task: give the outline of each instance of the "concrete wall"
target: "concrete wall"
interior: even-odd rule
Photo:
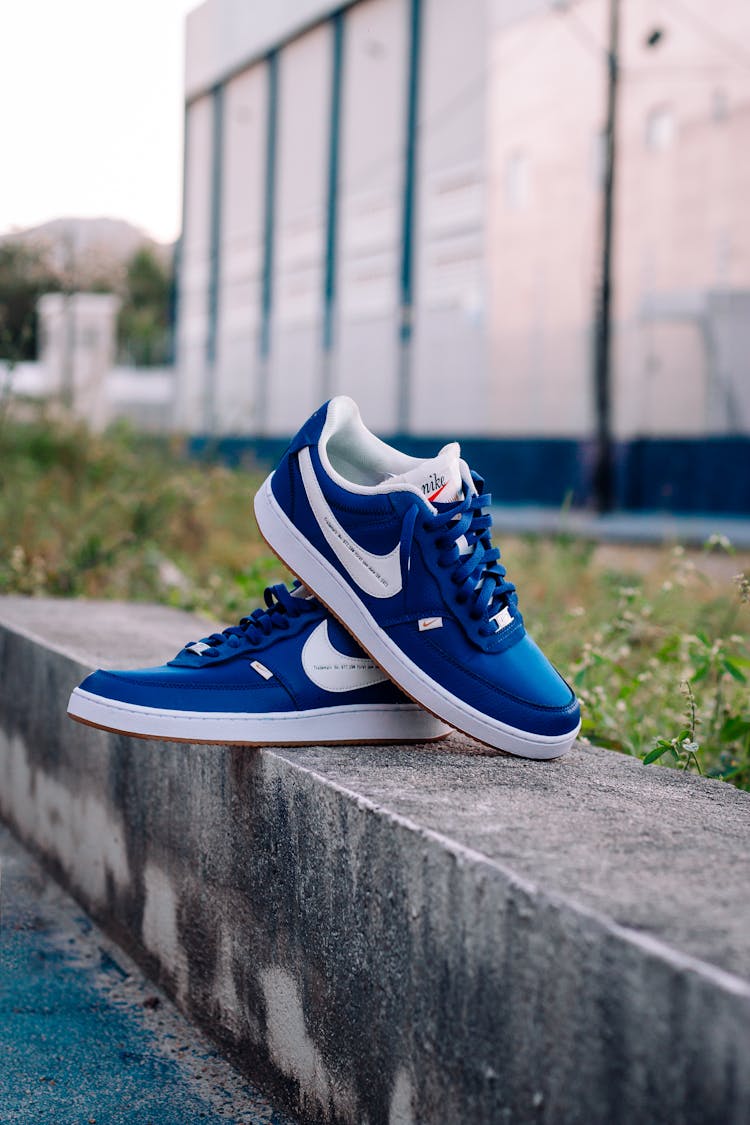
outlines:
[[[92,667],[105,660],[132,667],[158,663],[208,626],[166,607],[3,597],[0,607],[0,815],[95,917],[256,1082],[310,1125],[745,1125],[750,1118],[750,1072],[745,1064],[750,1027],[750,929],[746,888],[750,854],[750,796],[726,784],[640,763],[610,751],[580,748],[551,765],[491,754],[459,735],[434,746],[251,748],[148,743],[73,724],[63,716],[69,692]]]
[[[76,293],[68,295],[54,293],[42,296],[38,303],[40,334],[40,366],[45,370],[48,392],[59,396],[89,421],[94,428],[100,428],[107,419],[107,405],[104,379],[114,363],[116,322],[120,299],[110,294]]]

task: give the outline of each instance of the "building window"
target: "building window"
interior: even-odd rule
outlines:
[[[660,106],[652,110],[647,117],[645,135],[646,147],[653,151],[662,151],[670,148],[675,138],[676,126],[673,110],[667,106]]]
[[[509,155],[506,162],[505,177],[505,201],[510,210],[521,210],[527,205],[529,196],[529,163],[527,155],[521,151],[515,151]]]

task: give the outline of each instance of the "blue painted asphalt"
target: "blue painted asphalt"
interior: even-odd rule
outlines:
[[[243,1125],[293,1125],[290,1119],[273,1110],[262,1094],[246,1082],[142,975],[134,964],[116,948],[0,826],[0,1121],[3,1125],[32,1122],[47,1125],[208,1125],[231,1122]]]

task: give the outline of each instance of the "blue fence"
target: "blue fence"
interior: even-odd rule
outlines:
[[[696,438],[643,438],[616,444],[615,507],[627,511],[661,511],[665,512],[750,515],[750,436]],[[593,444],[583,440],[530,438],[496,439],[475,437],[461,440],[462,453],[472,467],[484,475],[497,503],[559,506],[569,500],[574,506],[587,506],[592,499]],[[275,465],[287,445],[286,439],[237,437],[210,438],[198,435],[190,439],[190,455],[236,465],[253,461],[263,468]],[[397,436],[387,439],[408,453],[424,457],[434,455],[450,436]]]

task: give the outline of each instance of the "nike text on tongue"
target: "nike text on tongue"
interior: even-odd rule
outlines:
[[[442,449],[436,457],[426,460],[416,468],[391,478],[391,482],[400,481],[416,485],[429,502],[451,503],[461,498],[463,494],[463,486],[460,467],[460,448],[457,443],[451,443]]]
[[[421,486],[423,492],[431,502],[436,499],[445,491],[447,484],[444,475],[432,472],[426,481]]]

